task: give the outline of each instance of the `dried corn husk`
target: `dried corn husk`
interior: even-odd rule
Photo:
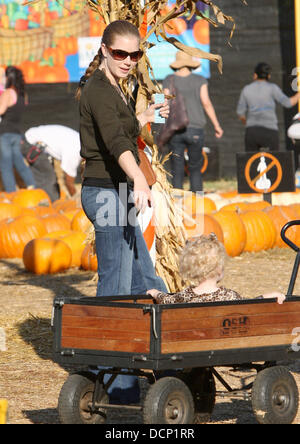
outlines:
[[[152,164],[158,180],[152,188],[152,192],[154,197],[155,206],[154,210],[155,222],[156,246],[156,270],[158,275],[163,278],[170,292],[180,291],[184,284],[178,272],[178,255],[185,243],[186,239],[186,235],[183,223],[183,218],[180,209],[176,207],[172,192],[172,187],[167,178],[167,174],[164,168],[164,164],[169,156],[167,156],[160,162],[157,147],[154,143]]]

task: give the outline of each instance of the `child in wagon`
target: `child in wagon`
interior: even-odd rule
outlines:
[[[180,292],[172,294],[164,293],[155,289],[151,289],[146,293],[151,295],[158,304],[191,303],[200,303],[242,300],[241,296],[236,292],[218,285],[223,278],[226,253],[223,244],[219,242],[215,234],[211,233],[210,235],[204,235],[190,239],[186,244],[181,253],[179,259],[179,268],[182,278],[186,281],[190,283],[190,286]],[[278,303],[282,304],[285,299],[285,295],[277,292],[271,292],[258,297],[259,298],[277,298]]]

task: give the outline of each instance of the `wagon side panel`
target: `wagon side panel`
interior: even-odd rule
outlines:
[[[148,354],[150,351],[150,318],[149,314],[144,314],[141,309],[100,306],[66,304],[62,309],[61,334],[61,348],[66,349],[95,350],[109,352],[143,353]]]
[[[295,328],[300,326],[300,300],[280,305],[276,303],[261,303],[225,306],[180,308],[164,310],[161,317],[161,354],[196,352],[200,351],[246,349],[265,347],[290,346],[295,338],[292,333]]]

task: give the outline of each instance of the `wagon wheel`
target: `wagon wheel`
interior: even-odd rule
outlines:
[[[95,390],[96,376],[87,372],[80,373],[71,375],[64,384],[61,390],[58,402],[58,409],[60,420],[62,424],[103,424],[106,420],[106,410],[102,409],[97,410],[97,412],[92,412],[89,405],[92,402],[93,394]],[[108,403],[108,396],[103,389],[97,401],[101,401],[104,403]]]
[[[194,417],[194,404],[192,395],[189,389],[184,382],[177,378],[173,377],[165,377],[160,379],[151,386],[147,393],[144,403],[143,415],[145,424],[192,424]]]
[[[293,376],[285,367],[279,366],[275,366],[261,371],[254,382],[252,392],[252,404],[255,415],[259,423],[264,424],[291,424],[294,420],[298,411],[299,395],[297,385]]]
[[[195,411],[195,423],[200,424],[209,422],[215,406],[216,398],[216,387],[214,378],[211,370],[204,368],[194,368],[189,372],[183,374],[181,378],[186,384],[189,388],[192,394],[194,399]]]

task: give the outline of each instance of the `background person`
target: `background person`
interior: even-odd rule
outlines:
[[[201,169],[203,165],[203,157],[202,152],[205,137],[204,130],[206,123],[206,113],[214,127],[216,137],[221,138],[223,133],[210,98],[208,88],[208,82],[203,76],[194,74],[192,71],[200,66],[200,62],[194,59],[183,51],[176,52],[176,60],[170,66],[176,74],[168,76],[163,82],[163,86],[166,94],[169,92],[171,83],[174,82],[174,86],[179,93],[183,96],[188,116],[189,122],[187,128],[174,134],[167,144],[169,150],[172,154],[171,161],[172,184],[174,188],[183,189],[185,160],[184,155],[186,148],[188,152],[188,165],[190,176],[190,185],[191,191],[196,192],[203,190],[203,186]]]
[[[30,169],[25,163],[20,149],[22,134],[22,117],[25,110],[25,84],[22,71],[13,66],[9,66],[5,72],[5,90],[0,97],[0,114],[1,118],[0,127],[0,169],[4,188],[6,192],[12,192],[16,191],[16,181],[14,171],[15,168],[28,188],[33,188],[35,185],[34,178]]]
[[[272,69],[270,65],[266,63],[260,63],[255,67],[254,74],[254,81],[243,89],[240,96],[237,108],[237,113],[240,119],[246,127],[245,138],[245,150],[249,152],[253,152],[257,151],[261,148],[267,148],[271,151],[279,151],[279,136],[278,121],[276,113],[276,104],[278,103],[286,108],[290,108],[296,105],[300,98],[300,91],[290,98],[284,94],[280,88],[275,84],[270,82]]]
[[[71,197],[75,195],[77,191],[75,185],[75,181],[80,164],[82,160],[80,153],[80,138],[78,132],[68,127],[61,125],[40,125],[42,126],[32,127],[25,132],[25,140],[29,145],[25,145],[22,149],[23,153],[26,155],[30,149],[30,145],[42,144],[45,150],[45,154],[40,156],[31,166],[32,171],[35,178],[37,187],[47,190],[52,202],[60,197],[58,181],[54,168],[53,159],[59,160],[64,177],[64,182],[67,190]]]

